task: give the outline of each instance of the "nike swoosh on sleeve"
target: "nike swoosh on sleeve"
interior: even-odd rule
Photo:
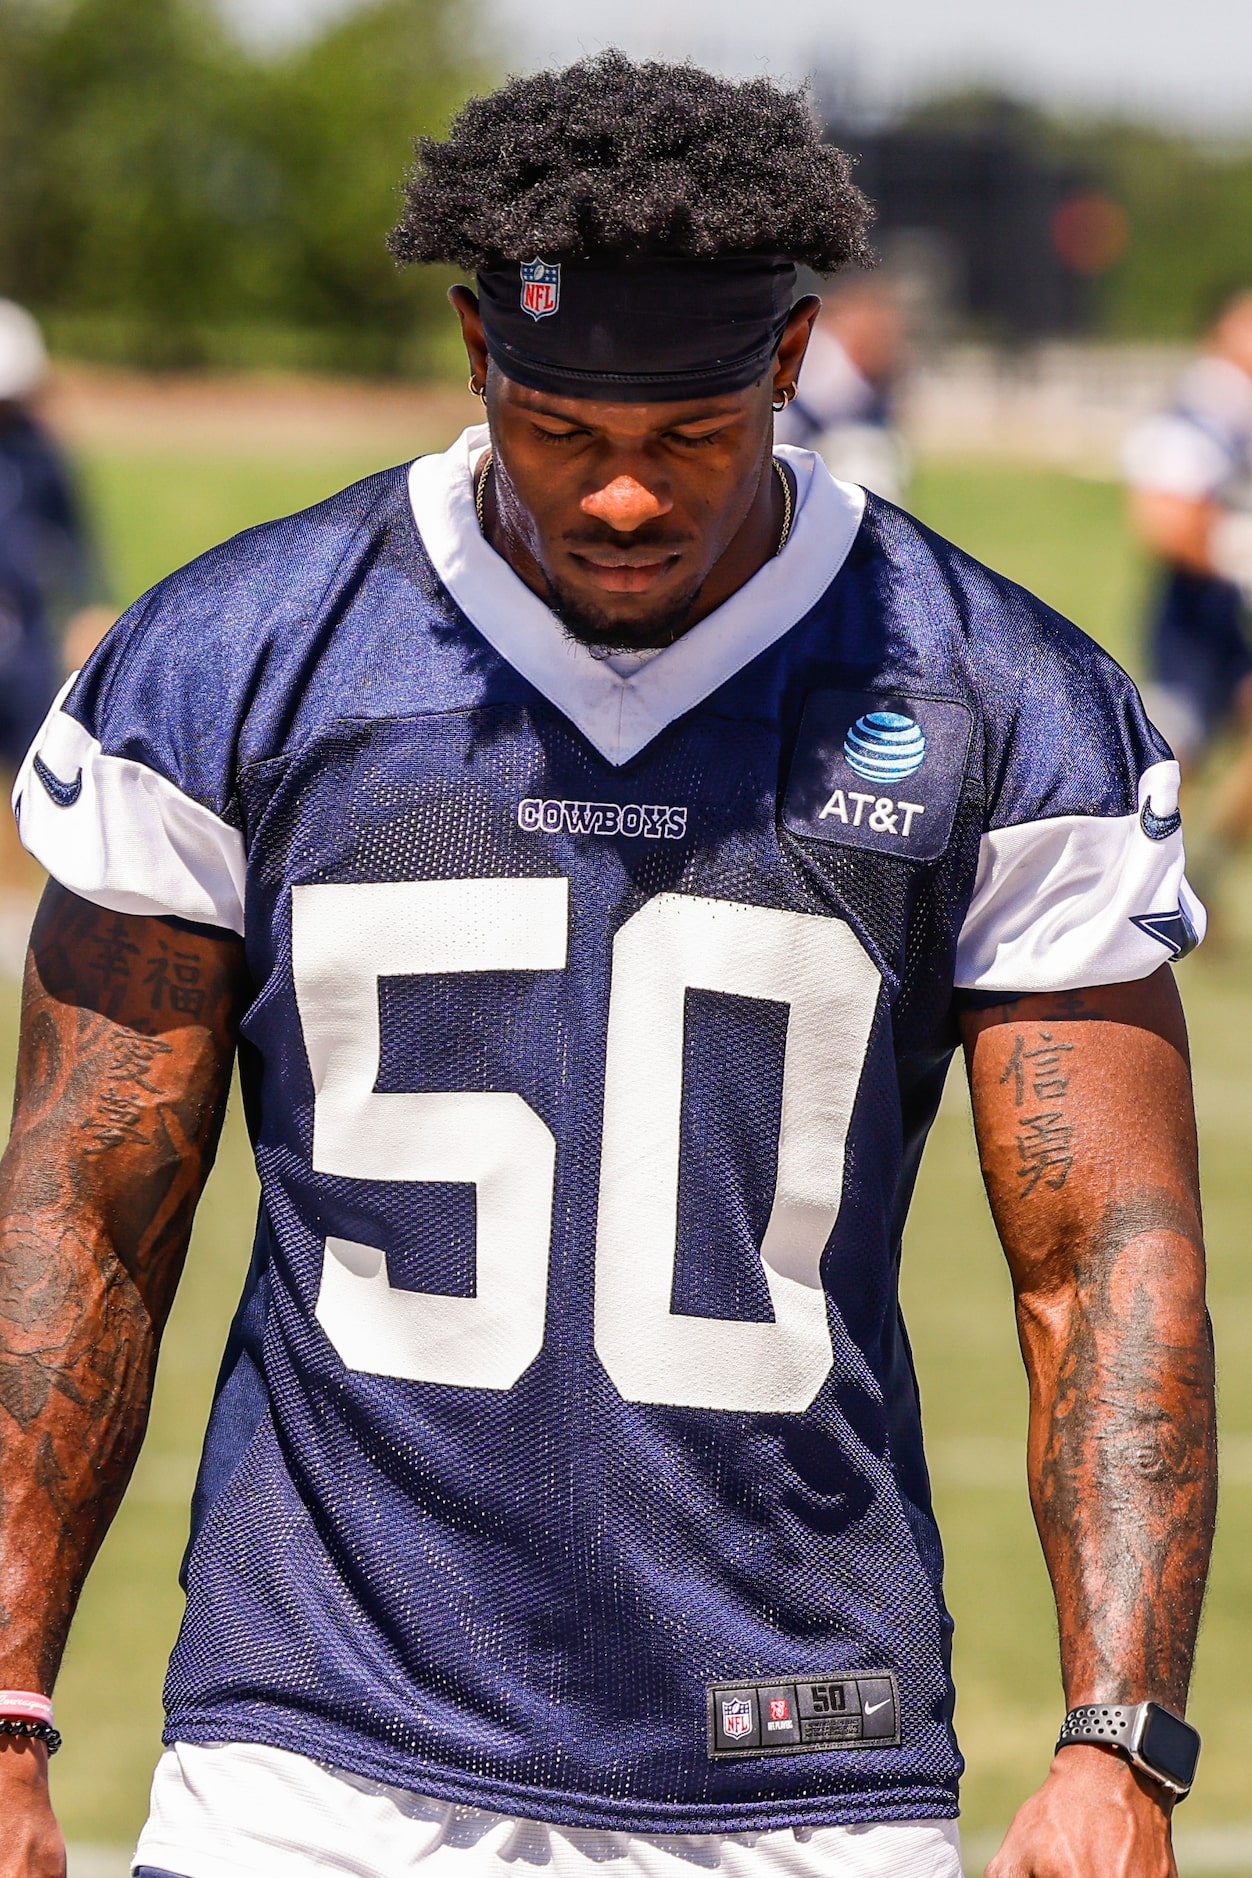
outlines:
[[[1182,827],[1182,814],[1175,810],[1161,817],[1155,813],[1149,800],[1144,805],[1139,819],[1144,832],[1150,840],[1161,841],[1168,839]]]
[[[78,800],[82,789],[82,771],[81,766],[72,781],[66,782],[56,775],[37,753],[33,760],[33,769],[50,798],[60,807],[68,808]]]

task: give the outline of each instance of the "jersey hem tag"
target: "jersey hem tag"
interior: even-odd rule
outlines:
[[[898,1683],[894,1671],[873,1670],[823,1678],[720,1683],[707,1689],[708,1755],[712,1759],[900,1746]]]

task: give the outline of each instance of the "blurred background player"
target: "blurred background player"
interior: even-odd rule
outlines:
[[[1129,436],[1124,457],[1133,530],[1158,565],[1147,638],[1150,683],[1144,694],[1149,710],[1186,772],[1192,770],[1218,731],[1234,727],[1242,742],[1214,797],[1206,834],[1197,848],[1193,871],[1210,882],[1225,857],[1252,832],[1252,652],[1247,617],[1252,588],[1252,289],[1244,289],[1224,302],[1197,358],[1181,375],[1171,407],[1145,421]]]
[[[14,685],[34,700],[29,731],[14,754],[20,760],[60,681],[59,645],[63,644],[72,670],[91,652],[109,617],[99,605],[100,579],[98,559],[77,490],[62,451],[37,413],[37,398],[46,381],[48,362],[39,327],[29,313],[12,301],[0,300],[0,548],[17,584],[9,604],[21,619],[22,671],[19,677],[12,658],[17,641],[11,629],[5,631],[0,646],[6,755],[9,748],[8,725],[20,711]]]
[[[823,288],[823,309],[812,336],[794,400],[776,420],[776,441],[816,450],[836,478],[858,484],[895,503],[904,500],[909,474],[908,451],[894,423],[894,398],[904,367],[905,327],[901,309],[889,283],[882,279],[852,278]]]
[[[36,414],[34,402],[47,376],[47,358],[39,327],[29,313],[12,301],[0,299],[0,758],[5,794],[62,681],[62,645],[70,670],[83,662],[113,616],[93,603],[99,592],[98,563],[84,515],[62,452]],[[0,968],[19,967],[41,877],[21,848],[9,817],[0,818]]]

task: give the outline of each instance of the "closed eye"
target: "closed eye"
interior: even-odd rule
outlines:
[[[546,443],[561,444],[590,435],[586,430],[579,428],[573,428],[561,431],[555,431],[549,430],[537,424],[532,424],[532,429],[537,438]]]
[[[675,442],[687,448],[697,449],[724,441],[731,426],[723,423],[708,431],[699,433],[675,430],[668,433],[669,442]]]

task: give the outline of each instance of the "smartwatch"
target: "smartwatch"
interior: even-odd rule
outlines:
[[[1076,1707],[1067,1714],[1056,1745],[1058,1749],[1075,1744],[1094,1744],[1113,1748],[1125,1755],[1132,1765],[1182,1800],[1192,1787],[1201,1744],[1198,1732],[1184,1720],[1153,1701],[1132,1705],[1095,1704]]]

